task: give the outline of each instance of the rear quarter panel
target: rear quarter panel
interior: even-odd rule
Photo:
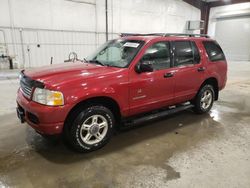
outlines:
[[[227,79],[227,62],[226,60],[220,61],[216,61],[214,62],[210,61],[208,55],[204,46],[201,40],[200,42],[200,47],[204,53],[202,53],[204,58],[203,58],[206,63],[206,79],[209,78],[213,77],[217,79],[218,83],[219,90],[223,89],[225,87]],[[212,41],[214,40],[209,40]]]

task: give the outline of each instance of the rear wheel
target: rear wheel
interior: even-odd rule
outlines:
[[[80,152],[88,152],[96,150],[104,146],[109,140],[112,134],[114,123],[114,117],[111,111],[107,108],[103,106],[91,106],[93,107],[88,107],[80,111],[75,117],[71,119],[71,123],[67,124],[67,128],[68,132],[66,138],[67,142],[76,150]]]
[[[195,99],[194,100],[194,111],[200,114],[209,112],[213,105],[215,93],[214,95],[214,89],[212,85],[204,85],[199,91]]]

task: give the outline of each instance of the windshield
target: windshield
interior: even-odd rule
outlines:
[[[94,54],[86,58],[87,62],[99,64],[105,66],[111,66],[123,68],[123,67],[127,67],[131,62],[141,48],[144,43],[143,41],[135,40],[126,40],[119,39],[115,40],[112,40],[107,42],[98,49],[97,50]]]

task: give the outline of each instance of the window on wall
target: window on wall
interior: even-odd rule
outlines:
[[[174,48],[175,56],[174,60],[175,66],[183,66],[187,65],[198,64],[200,61],[200,57],[199,52],[195,43],[196,42],[186,41],[175,41],[174,44]]]
[[[147,49],[141,60],[142,61],[149,61],[152,65],[154,69],[155,70],[159,70],[163,69],[170,68],[170,47],[169,42],[157,42]]]
[[[225,60],[225,57],[223,52],[221,48],[216,42],[212,41],[204,41],[203,44],[205,48],[208,55],[210,61],[221,61]]]

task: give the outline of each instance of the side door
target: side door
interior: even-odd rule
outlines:
[[[144,53],[140,59],[137,63],[136,66],[142,62],[146,62],[152,65],[153,71],[151,72],[146,72],[138,73],[134,70],[130,70],[129,104],[130,106],[130,115],[133,115],[149,111],[172,104],[174,95],[174,79],[172,69],[172,60],[170,48],[170,43],[166,41],[159,41],[161,42],[156,42],[149,46]]]
[[[175,74],[175,103],[179,103],[184,102],[188,100],[191,100],[195,96],[205,77],[205,74],[206,68],[203,61],[201,60],[201,56],[196,44],[197,43],[193,41],[184,40],[180,41],[173,41],[174,60]]]

